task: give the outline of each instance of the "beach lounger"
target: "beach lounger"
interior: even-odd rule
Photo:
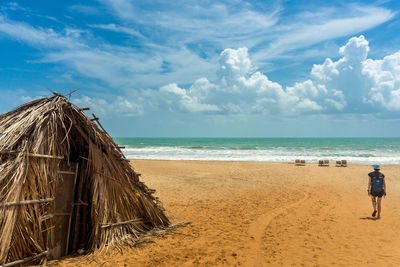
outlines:
[[[306,162],[305,160],[301,160],[300,163],[302,166],[305,166]]]
[[[338,160],[340,161],[336,161],[336,167],[347,167],[347,160]]]
[[[329,160],[319,160],[319,166],[329,166]]]
[[[300,162],[300,160],[298,159],[295,160],[295,165],[297,166],[301,165]]]

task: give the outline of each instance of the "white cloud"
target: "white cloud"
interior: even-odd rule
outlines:
[[[83,47],[84,45],[74,38],[73,33],[74,31],[75,35],[78,31],[70,29],[66,31],[64,35],[60,34],[56,32],[51,28],[45,29],[39,28],[35,28],[27,24],[19,22],[9,21],[5,17],[0,15],[0,31],[6,34],[19,41],[26,42],[34,46],[44,47],[51,48],[61,48],[66,49],[70,48]]]
[[[30,63],[63,63],[76,73],[103,82],[115,90],[122,91],[128,88],[155,87],[178,80],[188,83],[199,77],[199,73],[207,72],[215,67],[210,60],[205,60],[195,53],[183,47],[171,48],[148,43],[141,49],[127,46],[109,45],[101,42],[94,44],[85,30],[68,27],[61,32],[56,32],[51,28],[33,27],[25,23],[11,21],[0,15],[0,31],[16,40],[25,42],[44,51],[43,57],[38,60],[29,60]],[[136,34],[131,28],[121,27],[111,24],[97,26],[117,31],[123,31]]]
[[[277,22],[277,14],[280,9],[279,5],[269,4],[268,12],[260,12],[247,3],[242,2],[230,3],[215,3],[192,1],[192,3],[177,1],[172,2],[158,1],[154,1],[150,4],[143,4],[128,0],[101,0],[106,6],[110,7],[114,15],[127,23],[139,23],[143,25],[151,25],[182,33],[197,33],[192,37],[201,39],[208,37],[227,37],[234,36],[235,38],[267,28],[273,25]]]
[[[137,14],[134,7],[133,3],[129,1],[125,0],[99,0],[99,2],[101,2],[111,7],[118,15],[119,16],[124,19],[133,19],[138,18]]]
[[[107,100],[100,98],[95,98],[84,95],[79,98],[73,98],[71,101],[75,104],[80,107],[89,107],[93,113],[99,116],[104,117],[112,117],[116,115],[123,117],[134,117],[143,115],[143,109],[141,105],[128,100],[124,97],[120,96],[114,97],[112,101]]]
[[[145,38],[140,32],[132,28],[128,27],[119,26],[115,24],[91,24],[90,27],[107,30],[117,32],[126,34],[142,38]]]
[[[77,12],[89,15],[96,15],[100,14],[100,10],[97,8],[93,6],[91,6],[80,4],[76,4],[68,7],[68,9],[74,12]]]
[[[317,14],[309,19],[309,13],[304,15],[308,18],[300,17],[291,21],[295,22],[286,25],[282,25],[273,29],[276,31],[270,34],[273,38],[271,43],[265,46],[268,48],[256,52],[253,58],[262,59],[270,59],[275,57],[279,57],[290,51],[306,48],[325,41],[358,33],[375,27],[392,19],[395,15],[395,13],[385,8],[370,6],[363,7],[352,4],[342,9],[332,8],[325,12],[323,17]],[[338,19],[337,14],[341,14]]]
[[[354,37],[349,40],[346,45],[342,46],[339,51],[343,57],[334,62],[328,58],[322,65],[314,65],[311,73],[315,80],[326,85],[329,90],[339,90],[342,99],[346,99],[349,102],[348,111],[357,110],[365,112],[379,110],[400,110],[400,101],[399,97],[400,89],[400,51],[391,55],[385,57],[381,60],[376,60],[367,58],[370,49],[368,41],[362,35],[359,37]]]
[[[201,103],[199,101],[199,96],[204,99],[204,96],[198,95],[199,89],[207,94],[208,88],[203,87],[199,87],[195,85],[205,81],[202,79],[204,81],[196,81],[194,85],[188,90],[183,90],[185,89],[180,88],[175,84],[171,84],[161,87],[159,92],[164,101],[168,102],[168,107],[172,110],[176,109],[184,111],[195,112],[210,112],[219,111],[219,108],[216,106],[211,104]]]
[[[336,61],[327,58],[323,64],[313,66],[310,78],[302,82],[298,82],[291,86],[284,87],[278,83],[272,81],[265,75],[255,69],[250,60],[247,48],[231,49],[226,49],[220,54],[217,84],[210,83],[206,78],[198,80],[187,90],[172,84],[161,88],[162,98],[168,99],[168,106],[184,106],[185,111],[194,112],[213,111],[219,113],[231,113],[248,114],[252,113],[277,114],[288,116],[304,113],[337,113],[342,112],[351,113],[355,112],[368,113],[400,110],[400,51],[381,60],[368,59],[369,46],[368,41],[362,36],[350,38],[350,40],[338,50],[342,57]],[[202,84],[200,93],[192,89]],[[176,99],[164,97],[169,94],[175,95]]]
[[[368,59],[363,62],[363,68],[362,72],[370,79],[371,86],[371,90],[366,98],[366,101],[374,105],[379,105],[384,107],[389,110],[400,110],[400,51],[399,51],[391,55],[387,56],[382,60],[376,60]]]
[[[343,57],[344,60],[349,61],[349,63],[353,63],[358,64],[365,60],[367,58],[369,51],[370,50],[368,41],[366,40],[365,39],[363,35],[359,36],[361,37],[353,37],[349,40],[345,46],[340,47],[339,52]]]
[[[0,8],[3,10],[8,10],[17,11],[19,10],[26,11],[27,9],[21,6],[16,2],[10,2]]]
[[[304,112],[320,111],[324,108],[312,99],[318,99],[328,93],[324,86],[315,86],[310,79],[302,83],[297,83],[292,87],[288,87],[285,91],[280,84],[270,81],[267,76],[259,72],[255,72],[248,55],[247,48],[225,49],[220,56],[219,61],[218,84],[211,83],[205,78],[199,79],[187,90],[180,88],[175,84],[170,84],[160,88],[160,99],[170,107],[180,106],[182,111],[195,112],[212,111],[215,113],[229,113],[244,114],[259,113],[270,114],[276,113],[292,115]]]
[[[20,102],[23,103],[25,103],[33,101],[42,97],[38,96],[33,97],[29,96],[21,96],[20,98]],[[23,92],[19,92],[17,93],[21,93]]]
[[[85,30],[69,27],[57,32],[51,28],[36,27],[20,22],[15,22],[0,14],[0,31],[16,40],[24,42],[43,51],[43,58],[34,62],[64,63],[74,75],[79,74],[89,80],[108,87],[121,94],[135,89],[135,95],[143,99],[135,106],[131,100],[119,99],[120,106],[113,105],[117,100],[108,101],[95,98],[85,97],[81,100],[95,106],[111,106],[115,112],[139,115],[143,113],[142,106],[166,108],[177,111],[194,112],[249,114],[253,113],[294,115],[301,113],[346,112],[371,112],[371,108],[383,110],[400,110],[399,67],[399,52],[379,60],[368,59],[369,43],[363,36],[351,38],[337,53],[342,57],[335,61],[328,58],[321,64],[314,65],[309,77],[290,86],[284,86],[271,80],[253,65],[254,60],[260,61],[291,51],[307,48],[324,41],[372,28],[391,19],[395,14],[387,9],[368,6],[362,8],[353,4],[344,8],[346,12],[337,17],[339,7],[335,7],[316,15],[303,14],[299,21],[279,24],[281,6],[277,5],[268,12],[263,12],[243,2],[219,4],[209,4],[183,5],[179,2],[166,3],[162,1],[150,3],[161,7],[147,9],[145,4],[124,0],[102,0],[120,20],[120,24],[88,24],[92,27],[143,37],[142,31],[148,38],[137,38],[139,48],[93,41],[102,37],[93,36]],[[193,44],[210,44],[212,50],[222,47],[243,47],[236,49],[224,49],[218,58],[211,53],[204,57],[197,51],[189,46]],[[156,34],[147,30],[155,27],[160,31]],[[160,88],[159,90],[139,90],[138,88]],[[99,112],[108,113],[111,109],[103,108]],[[149,99],[155,103],[145,103]],[[248,55],[252,50],[252,58]]]

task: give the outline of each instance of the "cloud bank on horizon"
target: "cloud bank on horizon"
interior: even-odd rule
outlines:
[[[362,36],[350,38],[346,44],[338,49],[341,56],[336,62],[327,57],[322,64],[314,64],[307,80],[297,82],[293,85],[285,87],[278,83],[270,80],[266,75],[256,70],[251,61],[246,47],[235,49],[226,48],[220,55],[218,62],[217,82],[213,83],[205,77],[199,78],[186,88],[179,87],[177,83],[171,83],[163,86],[156,90],[143,90],[134,93],[136,99],[140,99],[140,103],[133,104],[119,98],[120,107],[115,103],[110,103],[110,110],[106,112],[100,111],[103,116],[112,110],[127,115],[143,115],[143,109],[158,109],[179,112],[187,112],[213,114],[253,114],[293,116],[301,114],[363,113],[364,114],[380,112],[380,113],[400,111],[400,51],[376,60],[367,57],[370,50],[368,41]],[[75,100],[78,104],[93,106],[107,106],[105,101],[101,99],[94,100],[86,96],[81,99]]]
[[[23,0],[0,3],[0,43],[3,47],[0,68],[1,87],[0,112],[6,111],[25,101],[50,93],[44,88],[82,88],[71,100],[79,106],[87,106],[111,123],[119,118],[154,120],[161,114],[171,121],[180,114],[201,118],[201,123],[208,124],[211,117],[225,118],[234,117],[266,119],[351,114],[350,120],[356,121],[363,116],[398,119],[400,114],[400,39],[395,34],[400,27],[397,1],[354,1],[347,3],[340,1],[315,1],[299,4],[276,0],[262,1],[183,1],[167,2],[163,1],[139,2],[131,0],[90,0],[80,4],[61,1],[56,5],[43,6],[39,3]]]

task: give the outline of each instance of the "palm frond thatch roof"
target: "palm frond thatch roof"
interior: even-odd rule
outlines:
[[[99,124],[98,125],[64,97],[58,94],[52,97],[35,100],[7,113],[0,115],[0,265],[39,255],[46,255],[51,258],[71,253],[78,249],[93,250],[126,241],[142,233],[158,227],[162,228],[168,225],[169,221],[149,188],[139,180],[139,176],[125,158],[118,146]],[[59,227],[64,227],[68,232],[62,237]],[[66,194],[70,194],[71,205],[67,205]],[[65,189],[70,185],[70,191]]]

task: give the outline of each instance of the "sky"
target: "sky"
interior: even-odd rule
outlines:
[[[63,94],[78,89],[69,100],[80,107],[90,107],[89,116],[94,112],[111,136],[118,137],[400,137],[400,1],[381,0],[371,1],[295,1],[283,0],[243,1],[239,0],[221,1],[136,1],[132,0],[40,1],[0,1],[0,114],[37,98],[51,96],[53,90]]]

